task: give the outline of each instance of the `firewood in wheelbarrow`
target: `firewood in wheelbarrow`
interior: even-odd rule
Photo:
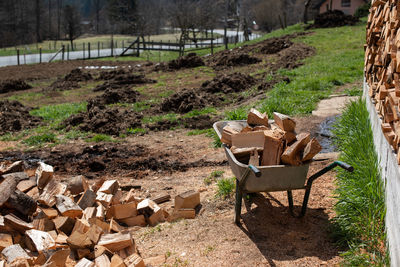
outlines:
[[[255,131],[257,132],[251,132],[239,133],[232,135],[232,147],[241,148],[247,148],[252,147],[263,148],[264,146],[264,132],[260,131]]]
[[[275,123],[283,130],[289,132],[294,132],[295,130],[296,122],[288,116],[287,115],[276,112],[273,113]]]
[[[310,141],[310,133],[300,133],[297,137],[297,141],[291,145],[287,147],[283,154],[282,153],[281,159],[283,163],[296,166],[301,165],[301,160],[303,156],[303,151],[306,146]]]
[[[279,165],[280,163],[281,154],[282,154],[284,146],[284,131],[280,130],[279,128],[275,128],[275,129],[268,130],[263,132],[264,138],[264,147],[261,161],[261,165],[264,166],[275,165]]]
[[[251,109],[248,115],[247,120],[248,125],[254,126],[261,125],[268,127],[269,127],[268,117],[266,113],[262,113],[257,110],[258,109],[251,108]]]
[[[248,165],[259,166],[260,161],[258,152],[256,148],[254,149],[250,152],[250,157]]]
[[[323,149],[316,138],[312,138],[312,139],[307,145],[304,150],[303,155],[302,162],[308,161],[310,160]]]
[[[230,146],[232,145],[232,135],[236,134],[241,132],[243,128],[243,125],[237,122],[229,122],[223,129],[221,135],[221,142]]]

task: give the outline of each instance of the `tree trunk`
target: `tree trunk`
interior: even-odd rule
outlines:
[[[333,1],[334,0],[330,0],[329,10],[332,11]]]
[[[40,0],[36,0],[35,3],[36,22],[36,42],[39,43],[41,42],[40,29],[40,17],[41,13],[40,4]]]
[[[50,39],[52,35],[51,32],[51,0],[48,0],[48,33],[47,35],[49,39]]]
[[[307,24],[308,20],[308,9],[311,2],[311,0],[306,0],[305,3],[305,7],[303,16],[303,20],[304,24]]]

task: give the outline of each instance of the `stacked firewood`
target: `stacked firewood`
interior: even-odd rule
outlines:
[[[0,266],[125,266],[132,266],[139,267],[150,265],[155,262],[161,266],[165,260],[165,256],[142,259],[131,234],[137,227],[152,226],[165,221],[173,221],[180,218],[194,219],[196,213],[195,209],[200,203],[200,193],[191,190],[176,196],[174,206],[167,209],[162,208],[158,205],[171,199],[167,193],[151,198],[142,199],[136,195],[135,188],[127,192],[122,191],[117,180],[99,180],[91,185],[82,175],[71,178],[68,184],[55,181],[53,167],[41,162],[34,172],[25,169],[23,160],[12,163],[1,163],[0,168]]]
[[[387,140],[397,154],[400,142],[399,98],[400,96],[400,31],[398,30],[400,26],[400,2],[392,0],[374,0],[371,5],[370,13],[367,24],[367,41],[365,55],[365,74],[366,80],[369,86],[369,94],[382,121],[382,130]],[[400,165],[400,153],[398,153],[398,162]]]
[[[239,122],[230,122],[224,127],[222,132],[221,141],[230,147],[230,149],[234,155],[240,162],[257,166],[264,166],[284,164],[297,166],[309,161],[318,153],[322,150],[319,143],[315,138],[311,138],[309,133],[304,133],[296,134],[295,129],[296,125],[295,121],[288,116],[277,112],[273,113],[274,117],[274,123],[269,123],[267,114],[261,113],[255,109],[251,109],[247,119],[247,127]]]

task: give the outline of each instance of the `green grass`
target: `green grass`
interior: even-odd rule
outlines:
[[[58,140],[55,134],[53,133],[41,133],[43,134],[33,135],[24,140],[23,143],[29,146],[41,146],[46,143],[56,143]]]
[[[165,120],[173,121],[177,121],[179,115],[175,113],[169,113],[164,115],[148,116],[143,118],[142,121],[144,123],[153,123]]]
[[[147,130],[143,128],[129,128],[126,130],[127,134],[143,134],[147,132]]]
[[[362,78],[363,72],[363,60],[364,54],[363,45],[365,41],[365,21],[358,24],[359,25],[324,29],[316,29],[314,34],[308,35],[299,38],[296,40],[316,48],[316,55],[305,60],[305,65],[292,70],[280,70],[279,75],[288,77],[291,81],[290,83],[281,82],[274,86],[273,90],[267,92],[267,99],[261,103],[261,111],[266,112],[270,115],[275,111],[289,115],[302,114],[309,114],[314,110],[318,101],[326,97],[332,93],[334,87],[340,85],[353,82]]]
[[[217,190],[216,195],[217,197],[225,199],[230,197],[232,196],[236,186],[235,182],[236,178],[234,177],[232,178],[227,178],[218,180],[217,185]]]
[[[361,96],[362,94],[362,89],[358,87],[352,87],[354,88],[345,89],[344,92],[346,94],[349,96]]]
[[[350,173],[342,170],[338,170],[336,195],[337,199],[337,203],[335,206],[336,216],[333,220],[334,229],[333,233],[339,244],[347,246],[349,250],[342,254],[345,265],[352,266],[385,266],[389,265],[389,256],[386,250],[385,215],[385,199],[382,181],[380,177],[378,158],[374,149],[373,138],[373,134],[370,126],[369,115],[364,101],[360,100],[350,103],[335,126],[334,133],[337,146],[341,152],[340,159],[354,167],[354,172]]]
[[[18,94],[8,97],[8,100],[13,100],[25,103],[28,102],[32,102],[41,99],[46,96],[42,93],[36,92],[25,92],[27,93]]]
[[[217,179],[222,177],[224,173],[224,171],[220,170],[216,170],[212,172],[208,177],[204,178],[203,182],[205,183],[203,184],[210,185],[213,181],[214,183]]]
[[[55,105],[51,105],[43,106],[38,109],[30,111],[31,115],[42,117],[45,121],[52,123],[57,124],[68,118],[68,117],[72,115],[86,110],[86,106],[87,104],[86,102],[83,102],[79,103],[68,103]]]
[[[197,129],[190,131],[186,134],[189,136],[199,135],[203,134],[207,134],[211,131],[213,131],[213,129]]]
[[[225,112],[225,119],[228,120],[246,120],[247,118],[248,113],[250,109],[251,108],[245,107],[240,107],[240,108]]]
[[[214,107],[207,107],[200,110],[193,110],[183,115],[183,118],[190,118],[199,116],[203,115],[216,114],[217,111],[216,110]]]

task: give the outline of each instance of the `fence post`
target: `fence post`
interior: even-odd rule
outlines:
[[[100,57],[100,43],[99,41],[97,46],[98,50],[98,57]]]
[[[122,48],[124,51],[125,46],[124,48],[124,40],[122,40]]]
[[[42,48],[40,45],[39,50],[39,60],[40,62],[38,63],[42,63]]]
[[[91,50],[90,52],[91,48],[90,41],[88,44],[88,59],[92,58],[91,57]]]
[[[85,59],[85,43],[83,43],[83,59]]]
[[[213,30],[211,30],[211,52],[212,56],[214,52],[213,42],[214,38],[213,40]]]
[[[111,40],[111,57],[113,57],[113,48],[114,44],[113,40]]]
[[[62,61],[64,61],[65,45],[63,43],[62,48]]]
[[[21,50],[17,49],[17,64],[20,65],[20,51]]]
[[[69,60],[69,51],[70,49],[69,44],[67,44],[67,60]]]

